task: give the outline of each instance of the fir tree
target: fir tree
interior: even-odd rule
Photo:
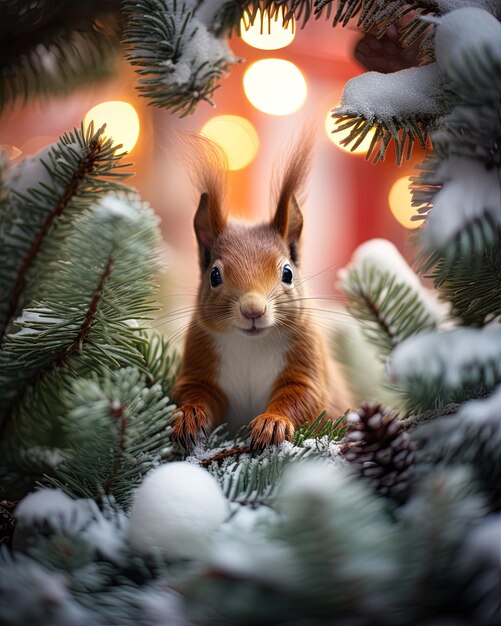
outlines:
[[[5,624],[209,624],[500,624],[499,594],[501,389],[500,264],[501,183],[500,176],[501,11],[496,0],[320,0],[282,2],[304,27],[315,16],[344,27],[354,19],[362,30],[380,35],[396,24],[402,46],[419,45],[417,66],[391,74],[367,73],[347,83],[338,116],[341,128],[352,128],[346,143],[356,146],[372,128],[376,130],[367,157],[379,161],[394,143],[398,162],[407,157],[415,143],[434,146],[412,183],[416,213],[425,223],[418,236],[419,269],[434,280],[440,303],[387,243],[373,242],[358,250],[339,279],[351,309],[388,370],[387,382],[399,396],[400,413],[368,403],[334,423],[323,424],[322,416],[296,433],[295,441],[257,453],[249,450],[246,431],[231,439],[220,428],[189,450],[177,449],[168,438],[174,408],[167,399],[178,361],[164,340],[142,328],[154,312],[156,217],[122,181],[122,157],[100,131],[76,129],[36,156],[12,168],[0,163],[1,347],[0,359],[2,512],[6,530],[17,524],[11,544],[0,556],[0,600]],[[187,115],[200,100],[211,99],[221,76],[235,60],[226,43],[245,10],[252,20],[260,3],[123,0],[123,12],[112,3],[85,3],[77,10],[68,4],[4,2],[2,28],[19,44],[2,63],[0,102],[70,88],[78,69],[65,51],[80,36],[90,56],[77,54],[89,79],[103,42],[88,33],[91,17],[120,14],[128,55],[140,74],[139,90],[153,103]],[[160,489],[151,488],[156,466],[184,458],[192,463],[178,464]],[[211,496],[201,512],[195,484],[189,481],[197,464]],[[46,17],[35,35],[27,38],[38,10]],[[183,541],[184,560],[172,558],[172,547]],[[164,528],[160,543],[152,540],[151,525]],[[194,531],[204,540],[204,550],[189,543]],[[35,76],[56,59],[58,70]],[[170,511],[185,517],[174,525]],[[22,16],[14,30],[12,16]]]

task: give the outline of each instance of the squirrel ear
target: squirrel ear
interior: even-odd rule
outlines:
[[[194,228],[196,235],[199,248],[199,256],[202,269],[206,269],[210,262],[212,248],[216,239],[223,231],[225,226],[225,222],[218,202],[210,198],[209,193],[202,193],[194,219]]]
[[[297,249],[303,227],[303,218],[301,210],[295,196],[286,198],[282,196],[279,200],[276,212],[272,222],[272,226],[287,243],[290,248],[291,254],[291,260],[296,264],[298,254]]]

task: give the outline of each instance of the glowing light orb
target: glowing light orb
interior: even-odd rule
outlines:
[[[234,115],[224,115],[211,118],[202,128],[201,134],[210,139],[220,146],[226,155],[228,163],[228,170],[240,170],[247,166],[253,159],[259,147],[259,139],[256,131],[252,124],[246,119],[242,117]]]
[[[283,20],[286,13],[285,7],[282,7],[271,16],[268,10],[263,11],[259,8],[252,25],[247,15],[241,19],[240,26],[241,37],[247,44],[255,48],[266,50],[273,50],[285,47],[291,43],[295,36],[295,21],[293,16],[285,26]]]
[[[349,146],[343,145],[341,142],[350,135],[351,130],[349,129],[345,131],[337,132],[332,132],[339,127],[336,124],[336,119],[332,117],[330,111],[325,119],[325,129],[328,137],[336,147],[348,153],[358,155],[362,154],[365,155],[370,147],[375,132],[372,128],[360,144],[355,150],[351,150]]]
[[[412,199],[412,195],[409,188],[410,182],[410,177],[403,177],[396,180],[392,186],[388,198],[389,204],[392,214],[401,225],[408,229],[415,229],[422,225],[422,221],[412,221],[411,218],[417,213],[415,208],[411,205]]]
[[[296,65],[289,61],[271,58],[257,61],[250,66],[244,76],[243,83],[246,96],[254,107],[263,112],[272,115],[288,115],[295,112],[304,104],[307,94],[307,85],[302,73]]]
[[[139,118],[135,109],[130,103],[123,101],[106,101],[95,106],[88,111],[84,119],[84,126],[87,128],[92,120],[96,130],[106,123],[105,136],[112,139],[115,145],[122,144],[124,151],[131,152],[137,142],[139,136],[140,128]]]

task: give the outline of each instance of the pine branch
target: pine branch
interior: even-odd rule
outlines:
[[[297,447],[302,447],[305,441],[315,438],[320,440],[335,441],[340,441],[344,436],[346,429],[345,415],[340,416],[335,420],[325,420],[326,411],[323,411],[315,421],[310,424],[307,422],[295,432],[293,445]]]
[[[124,0],[124,8],[128,17],[128,25],[125,32],[129,62],[138,68],[140,94],[149,98],[151,105],[167,108],[183,117],[192,113],[199,102],[204,101],[212,104],[211,96],[219,86],[219,82],[231,63],[236,61],[223,39],[214,32],[213,22],[206,24],[202,19],[198,19],[197,9],[200,13],[201,5],[194,9],[188,7],[180,0]]]
[[[487,1],[483,8],[481,3],[477,6],[464,6],[450,12],[443,17],[437,29],[435,42],[437,61],[451,88],[462,103],[481,105],[487,103],[497,103],[501,93],[501,52],[498,47],[501,36],[501,24],[495,15],[489,13],[489,7],[493,14],[496,10],[494,2],[491,7]],[[456,45],[450,44],[457,41]]]
[[[35,297],[40,278],[46,271],[46,263],[56,255],[61,241],[67,234],[67,226],[71,219],[87,210],[104,193],[122,188],[120,183],[105,179],[112,177],[124,178],[129,175],[119,170],[127,165],[120,163],[121,157],[111,139],[103,139],[104,128],[94,132],[92,125],[86,130],[82,127],[62,136],[58,142],[33,158],[23,161],[10,175],[10,198],[2,208],[2,225],[0,229],[0,260],[2,267],[0,278],[0,287],[6,295],[0,307],[2,318],[2,332],[7,330],[12,318],[17,315],[28,300]],[[46,251],[47,241],[53,233],[56,223],[58,227],[57,236]]]
[[[21,1],[9,0],[0,6],[0,110],[21,98],[27,99],[34,96],[64,93],[79,85],[108,77],[115,68],[116,58],[120,37],[120,3],[116,0],[88,0],[77,3],[65,0],[55,3],[45,0],[29,5]]]
[[[80,379],[73,381],[71,392],[66,395],[66,409],[60,418],[60,427],[64,432],[68,448],[63,453],[63,460],[56,468],[52,477],[47,478],[48,482],[63,489],[72,496],[99,499],[112,495],[121,507],[129,505],[134,487],[141,482],[148,471],[171,456],[172,450],[169,440],[169,431],[174,408],[163,394],[160,385],[146,386],[145,377],[133,368],[124,368],[115,372],[99,371],[88,379]]]
[[[423,425],[415,431],[414,436],[418,445],[418,467],[423,475],[432,466],[442,465],[451,466],[468,466],[479,481],[489,501],[490,507],[497,511],[501,510],[501,461],[499,455],[499,447],[501,443],[501,427],[499,405],[501,398],[501,390],[498,386],[488,398],[468,402],[459,407],[455,414],[437,419]]]
[[[427,329],[435,328],[437,320],[426,305],[421,293],[399,279],[398,275],[392,275],[388,272],[384,272],[372,265],[366,264],[359,268],[355,267],[349,269],[347,277],[340,286],[348,298],[347,309],[355,317],[363,322],[362,331],[366,338],[379,349],[382,355],[387,355],[406,338]]]
[[[145,317],[151,312],[152,275],[155,271],[156,217],[132,196],[120,198],[106,196],[97,207],[74,223],[74,231],[64,243],[60,252],[61,261],[48,266],[44,279],[38,286],[39,300],[26,308],[13,324],[13,332],[6,336],[0,358],[1,365],[0,388],[9,405],[32,383],[64,362],[69,367],[68,357],[79,355],[79,362],[105,365],[111,368],[126,364],[142,367],[143,359],[136,347],[140,339],[135,328],[127,324],[126,320]]]
[[[360,115],[342,115],[332,114],[336,119],[337,128],[333,132],[351,131],[340,143],[353,151],[361,144],[370,132],[375,132],[365,156],[368,161],[372,158],[373,165],[383,161],[389,146],[394,145],[397,165],[401,165],[402,161],[410,158],[414,147],[417,142],[422,150],[427,149],[429,138],[428,128],[433,118],[409,119],[385,121],[377,118],[369,120]]]
[[[405,506],[395,512],[401,531],[402,546],[399,551],[402,566],[395,584],[400,588],[401,612],[408,619],[410,610],[416,622],[434,617],[442,611],[459,606],[462,592],[461,577],[456,574],[463,543],[469,532],[487,511],[484,496],[479,493],[471,472],[466,467],[436,469],[416,486],[417,493]]]
[[[446,96],[440,75],[436,64],[430,64],[426,66],[401,70],[390,74],[370,72],[351,79],[344,88],[341,106],[333,110],[333,117],[338,118],[335,132],[350,131],[342,143],[355,149],[370,133],[374,132],[366,157],[368,160],[372,155],[374,164],[383,159],[390,144],[395,148],[397,164],[401,164],[402,160],[410,158],[413,147],[417,141],[422,149],[426,149],[428,144],[428,133],[435,125],[440,116],[446,113],[451,105]]]
[[[424,15],[438,16],[440,13],[438,4],[436,0],[410,0],[402,2],[401,0],[391,0],[387,2],[378,2],[378,0],[336,0],[336,8],[333,8],[334,0],[315,0],[315,17],[325,16],[327,20],[332,18],[333,27],[337,25],[347,26],[350,21],[357,17],[357,26],[366,32],[375,27],[378,35],[382,36],[389,27],[399,22],[410,14],[413,14],[411,19],[401,30],[401,42],[404,47],[411,45],[429,28],[429,24],[419,18]]]
[[[455,254],[451,258],[437,252],[429,256],[422,264],[430,271],[429,275],[444,299],[451,303],[451,315],[459,319],[463,325],[472,326],[482,326],[492,322],[501,316],[501,235],[498,234],[492,245],[484,249],[480,254],[475,256]]]
[[[33,559],[19,552],[12,553],[6,549],[0,549],[0,595],[3,607],[3,618],[7,624],[24,623],[42,623],[60,625],[70,623],[74,626],[84,626],[89,623],[91,613],[86,611],[72,596],[66,585],[66,577],[60,573],[40,565]]]
[[[180,367],[180,356],[177,350],[172,346],[167,338],[154,331],[150,330],[144,334],[145,341],[138,344],[138,348],[142,355],[144,360],[144,366],[148,376],[149,385],[160,384],[166,395],[170,395]]]
[[[499,211],[501,200],[500,172],[499,168],[482,163],[482,159],[475,159],[450,156],[441,159],[433,154],[420,165],[420,175],[413,178],[412,190],[413,194],[413,202],[420,219],[426,219],[426,226],[421,235],[421,241],[426,249],[420,259],[421,271],[427,271],[435,264],[440,261],[449,268],[460,259],[475,266],[479,258],[487,251],[491,250],[496,243],[501,225],[501,218]]]
[[[391,375],[405,394],[409,409],[421,411],[431,409],[438,409],[451,402],[460,402],[485,395],[501,382],[501,328],[498,323],[481,329],[461,328],[445,332],[435,331],[427,331],[409,338],[398,346],[392,354],[390,366]]]

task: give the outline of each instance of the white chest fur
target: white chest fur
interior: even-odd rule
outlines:
[[[274,384],[284,368],[288,346],[287,337],[279,334],[277,330],[273,329],[262,337],[248,337],[234,333],[227,335],[219,335],[215,340],[215,345],[219,358],[218,384],[228,398],[228,408],[223,420],[229,424],[230,431],[234,432],[243,425],[248,423],[255,417],[266,410]]]

